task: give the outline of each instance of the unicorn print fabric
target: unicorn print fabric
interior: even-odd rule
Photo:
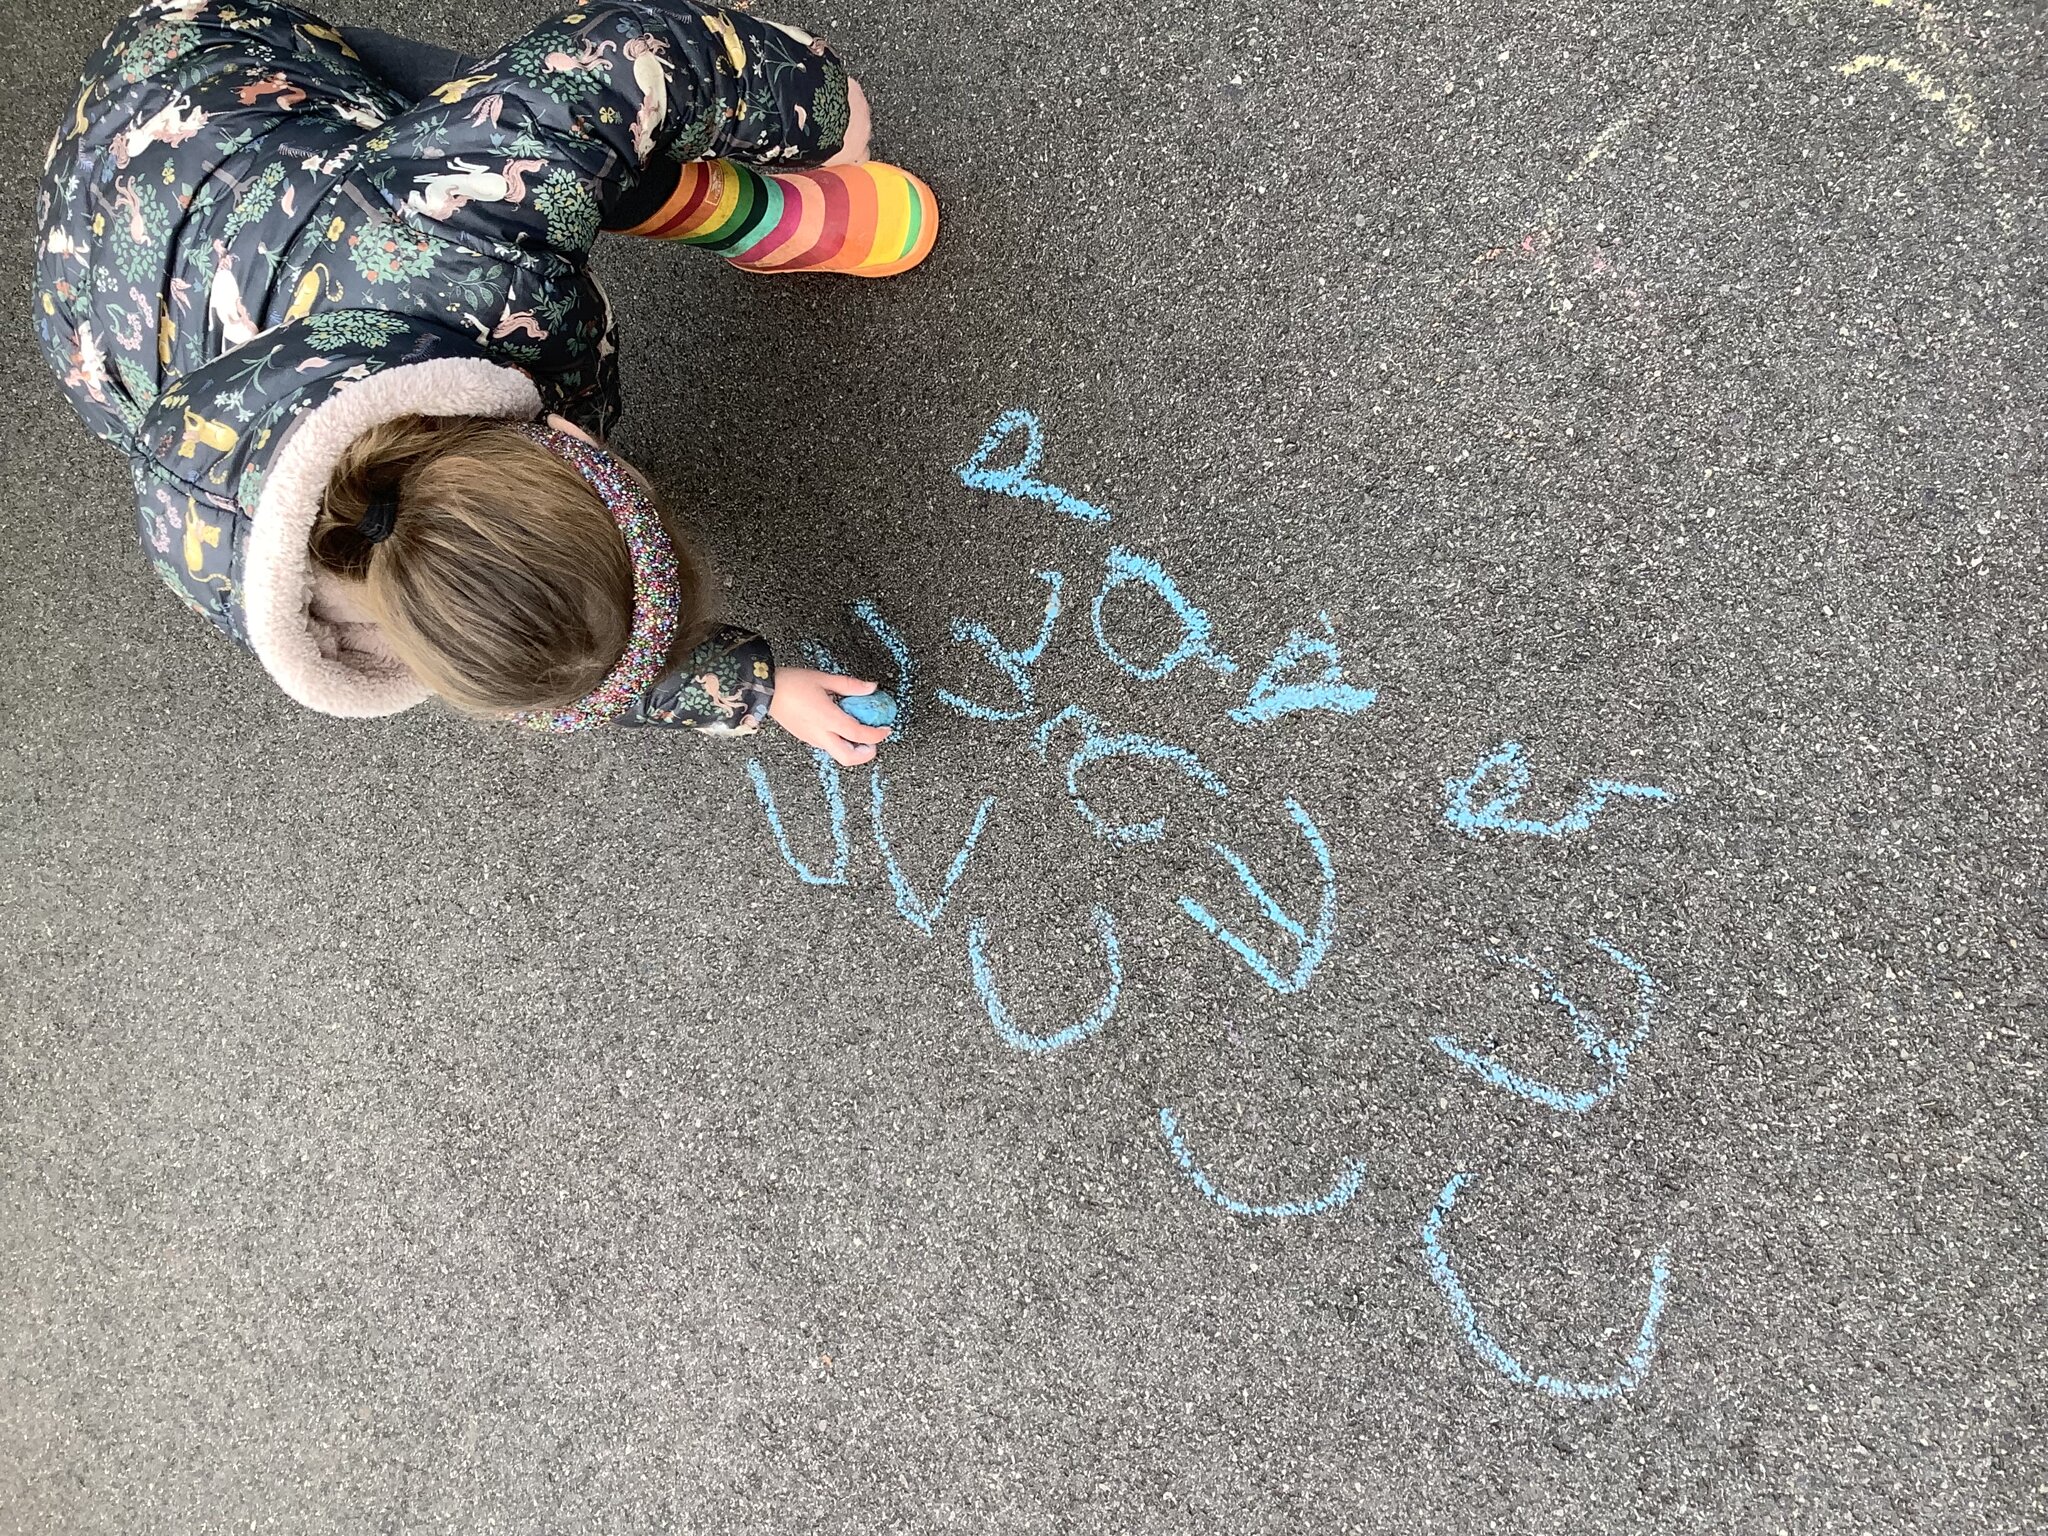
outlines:
[[[176,595],[255,653],[278,684],[306,705],[337,715],[388,715],[426,697],[418,682],[378,650],[352,647],[349,625],[322,620],[305,547],[329,472],[348,443],[368,427],[411,412],[530,418],[554,411],[602,439],[619,416],[616,326],[587,258],[601,229],[625,230],[672,197],[686,163],[711,156],[778,169],[818,165],[840,149],[848,122],[847,74],[822,42],[747,15],[678,0],[594,4],[563,13],[415,103],[373,74],[327,22],[275,0],[153,0],[119,24],[91,59],[50,149],[39,194],[34,317],[41,346],[86,425],[131,459],[143,551]],[[764,717],[773,672],[765,641],[728,626],[673,670],[631,721],[745,732]]]

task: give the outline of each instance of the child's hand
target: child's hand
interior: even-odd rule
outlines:
[[[841,149],[824,163],[829,166],[858,163],[868,160],[871,131],[871,113],[865,94],[858,81],[849,76],[847,80],[848,122]]]
[[[840,707],[835,696],[856,696],[874,692],[875,683],[808,669],[778,667],[769,711],[770,717],[797,739],[827,753],[842,766],[854,766],[867,762],[875,755],[876,745],[890,738],[890,728],[862,725]]]

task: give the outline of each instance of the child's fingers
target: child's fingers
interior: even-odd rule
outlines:
[[[831,691],[843,697],[865,695],[876,691],[878,685],[871,681],[827,673],[819,673],[819,681]]]
[[[877,749],[871,745],[838,739],[827,749],[830,756],[842,766],[852,767],[861,765],[872,759]]]
[[[845,740],[856,743],[879,744],[889,739],[893,728],[886,726],[868,726],[841,712],[841,718],[845,723],[832,725],[831,729]]]

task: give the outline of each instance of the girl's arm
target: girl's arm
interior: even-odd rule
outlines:
[[[716,735],[751,735],[769,715],[776,690],[776,675],[769,644],[761,635],[736,625],[717,624],[649,686],[619,722],[626,725],[689,728]]]
[[[766,639],[737,625],[717,626],[640,696],[618,723],[628,726],[687,728],[714,735],[742,735],[756,732],[764,719],[771,718],[796,737],[848,767],[867,762],[890,733],[888,728],[863,725],[841,710],[837,698],[873,692],[875,683],[802,668],[776,669]]]
[[[737,625],[716,625],[646,689],[620,721],[623,725],[686,728],[717,735],[744,735],[757,731],[763,718],[772,718],[787,731],[848,767],[866,761],[890,732],[855,720],[840,707],[838,699],[874,692],[874,682],[806,669],[786,669],[778,676],[770,645],[762,635]],[[548,426],[602,447],[599,437],[557,414],[548,416]],[[618,461],[653,495],[653,485],[629,463]]]

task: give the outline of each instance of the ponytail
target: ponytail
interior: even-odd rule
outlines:
[[[308,547],[317,566],[360,584],[390,648],[421,681],[457,708],[484,715],[565,707],[598,687],[628,643],[633,611],[633,571],[625,542],[604,503],[574,467],[500,420],[490,418],[406,416],[372,427],[349,444],[332,472]],[[699,620],[704,583],[701,563],[674,532],[684,631]]]

